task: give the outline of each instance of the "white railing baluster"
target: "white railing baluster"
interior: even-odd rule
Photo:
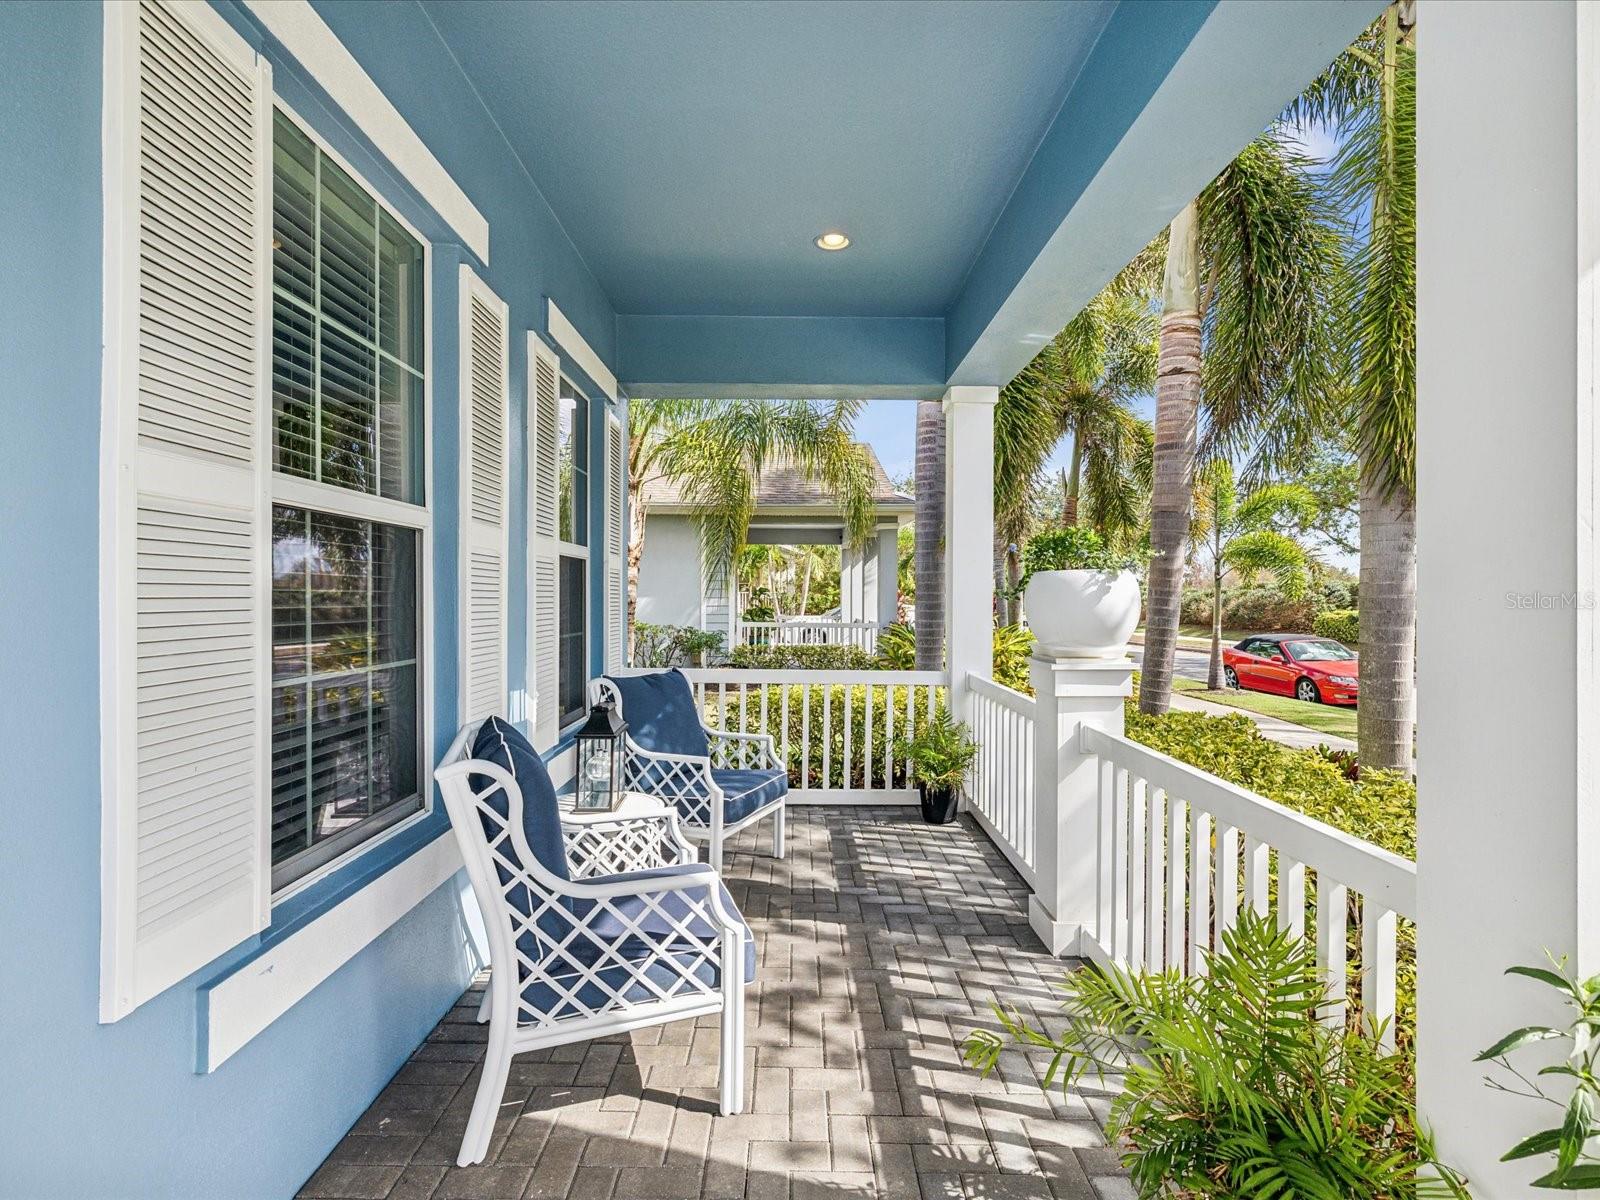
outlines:
[[[1211,902],[1213,883],[1211,878],[1212,838],[1210,814],[1191,806],[1190,849],[1190,881],[1189,972],[1194,975],[1204,975],[1208,969],[1205,951],[1209,947],[1211,938]]]
[[[1127,960],[1130,966],[1140,967],[1144,966],[1145,928],[1148,903],[1145,884],[1146,852],[1145,848],[1146,782],[1141,778],[1134,776],[1128,794],[1129,816],[1128,884],[1127,904],[1130,918],[1128,935]]]
[[[1165,967],[1183,971],[1184,966],[1186,903],[1187,896],[1186,865],[1187,803],[1181,799],[1164,792],[1167,809],[1167,891]]]
[[[832,700],[833,686],[823,685],[821,689],[823,706],[822,713],[822,787],[827,790],[832,788]]]
[[[1362,965],[1361,996],[1362,1012],[1369,1028],[1379,1029],[1379,1044],[1387,1051],[1393,1051],[1395,1044],[1397,921],[1395,911],[1388,909],[1381,909],[1364,900],[1362,907]]]
[[[811,722],[811,712],[810,701],[811,685],[807,683],[802,686],[802,749],[801,788],[810,789],[810,767],[812,742],[810,734]]]
[[[1216,832],[1215,843],[1214,917],[1215,931],[1214,947],[1220,948],[1222,935],[1237,923],[1238,900],[1239,830],[1231,825],[1219,825]]]
[[[848,789],[853,786],[853,689],[847,685],[842,688],[844,707],[843,753],[842,760],[842,787]]]
[[[1263,917],[1267,914],[1269,882],[1268,861],[1269,846],[1252,835],[1247,834],[1244,842],[1245,902],[1253,913]]]
[[[1278,883],[1278,926],[1297,939],[1304,937],[1305,915],[1305,865],[1287,856],[1280,851],[1277,857]]]
[[[1148,813],[1146,821],[1146,846],[1147,854],[1145,876],[1146,913],[1145,917],[1146,941],[1144,961],[1151,970],[1160,970],[1163,965],[1164,919],[1166,910],[1164,886],[1165,880],[1165,797],[1161,789],[1152,785],[1147,788]]]
[[[1115,773],[1112,797],[1114,850],[1113,857],[1113,942],[1110,948],[1114,959],[1125,964],[1128,959],[1130,916],[1128,911],[1130,838],[1129,807],[1128,803],[1129,773],[1126,768],[1118,767]]]
[[[1322,1013],[1325,1024],[1336,1025],[1343,1021],[1347,989],[1347,958],[1348,888],[1325,872],[1319,870],[1317,881],[1316,927],[1317,932],[1316,961],[1325,985],[1327,1003]]]
[[[873,755],[873,700],[875,688],[870,682],[865,688],[864,715],[863,786],[870,791],[873,787],[874,760]]]

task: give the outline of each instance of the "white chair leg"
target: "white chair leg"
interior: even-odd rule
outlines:
[[[458,1156],[458,1166],[466,1167],[483,1161],[487,1154],[494,1126],[506,1087],[512,1054],[510,1048],[512,1023],[509,1019],[491,1021],[490,1035],[482,1073]]]
[[[773,857],[780,860],[785,857],[785,836],[786,802],[779,804],[774,817],[773,840]]]
[[[723,938],[724,957],[723,1006],[720,1018],[719,1107],[721,1115],[730,1116],[742,1112],[744,1104],[744,1047],[743,980],[744,958],[742,944],[731,938]]]
[[[485,988],[480,1004],[476,1019],[477,1023],[487,1023],[491,1020],[493,988],[492,984]]]
[[[723,847],[721,837],[714,833],[709,843],[709,863],[718,874],[722,872],[723,858]]]

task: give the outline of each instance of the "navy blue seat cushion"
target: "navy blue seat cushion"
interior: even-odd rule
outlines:
[[[549,948],[540,964],[540,977],[526,980],[522,996],[524,1008],[551,1020],[582,1014],[579,1004],[594,1010],[614,1001],[614,991],[630,1002],[654,1000],[660,993],[635,977],[631,965],[648,962],[644,974],[669,995],[682,979],[678,964],[688,968],[693,977],[713,987],[720,984],[719,973],[711,963],[693,961],[721,936],[714,921],[690,908],[691,902],[704,903],[707,886],[717,886],[724,908],[743,928],[743,972],[746,983],[755,982],[756,952],[753,935],[726,889],[707,864],[683,864],[604,877],[603,883],[671,876],[704,883],[688,893],[656,894],[660,912],[642,896],[613,897],[607,904],[616,911],[602,911],[564,944]],[[580,920],[594,911],[595,902],[576,898],[568,902]],[[585,970],[592,970],[599,980],[579,983]],[[562,994],[576,987],[576,1001]]]
[[[628,736],[642,749],[654,752],[705,757],[711,752],[689,682],[682,672],[675,669],[638,675],[606,677],[621,696],[621,714],[628,727]]]
[[[714,780],[724,793],[724,823],[731,824],[780,799],[788,793],[788,780],[786,771],[774,768],[756,769],[713,769],[711,773]]]

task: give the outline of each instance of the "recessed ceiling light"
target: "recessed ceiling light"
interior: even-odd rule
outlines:
[[[842,232],[830,231],[821,234],[814,239],[814,244],[820,249],[827,251],[838,251],[848,248],[851,244],[851,239]]]

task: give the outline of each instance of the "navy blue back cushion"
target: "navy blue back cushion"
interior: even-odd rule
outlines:
[[[570,879],[555,791],[546,766],[526,738],[511,725],[492,716],[482,724],[473,744],[472,757],[492,762],[510,772],[517,782],[523,797],[523,828],[529,847],[546,870],[562,879]],[[488,802],[503,817],[506,812],[506,797],[503,791],[494,794]],[[483,776],[473,776],[469,782],[475,791],[482,791],[490,782]],[[506,848],[509,857],[516,857],[509,844]]]
[[[638,746],[647,751],[704,757],[710,753],[708,740],[700,722],[700,717],[689,682],[682,672],[674,669],[649,674],[607,677],[620,693],[622,716],[628,727],[628,734]]]

